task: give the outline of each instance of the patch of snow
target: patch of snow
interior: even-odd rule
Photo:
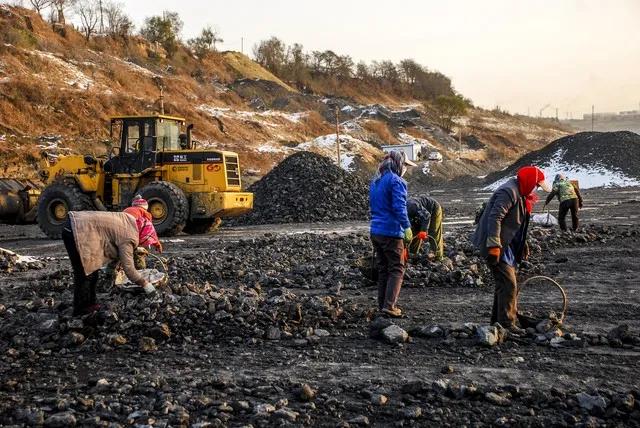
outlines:
[[[363,127],[354,120],[349,120],[351,121],[347,121],[340,124],[342,130],[346,132],[361,132],[363,131]]]
[[[35,50],[30,52],[56,65],[64,75],[64,82],[68,85],[86,89],[95,84],[95,81],[84,73],[76,66],[62,59],[51,53],[38,50]]]
[[[346,153],[348,154],[341,155],[340,162],[341,162],[341,166],[344,170],[349,171],[353,171],[353,165],[355,157],[355,155],[350,153]]]
[[[256,121],[267,126],[279,126],[279,124],[267,121],[268,119],[275,118],[281,118],[293,123],[297,123],[302,119],[308,116],[309,112],[300,112],[290,113],[272,110],[262,111],[252,111],[232,110],[228,108],[219,107],[202,104],[196,108],[212,116],[220,118],[224,117]]]
[[[285,151],[282,148],[273,146],[268,144],[264,144],[259,146],[258,146],[256,150],[261,153],[280,153]]]
[[[357,109],[350,105],[346,105],[339,110],[346,113],[351,112],[356,111]]]
[[[134,71],[148,76],[153,77],[157,76],[157,74],[139,65],[129,61],[123,61],[125,60],[121,61],[129,68]]]

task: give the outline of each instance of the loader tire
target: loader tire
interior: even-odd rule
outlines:
[[[189,203],[183,191],[173,183],[162,181],[154,181],[143,187],[139,192],[142,197],[147,200],[149,207],[149,211],[153,217],[153,223],[157,233],[162,236],[173,236],[181,232],[185,227],[189,214]]]
[[[82,191],[75,182],[56,182],[45,188],[39,198],[37,209],[37,222],[42,231],[51,239],[60,239],[63,226],[70,211],[79,211],[94,210],[95,208],[90,197]]]

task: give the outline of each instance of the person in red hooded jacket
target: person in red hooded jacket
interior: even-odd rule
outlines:
[[[474,244],[480,251],[481,255],[485,257],[495,279],[495,289],[491,323],[499,323],[504,327],[517,334],[524,333],[517,325],[517,291],[516,264],[527,259],[529,254],[527,235],[530,215],[537,200],[535,189],[539,187],[548,193],[552,189],[545,180],[544,172],[535,166],[526,166],[518,170],[516,177],[510,179],[499,187],[490,198],[478,222],[476,230],[472,239]]]
[[[143,235],[141,235],[140,247],[147,248],[154,247],[158,253],[162,253],[163,248],[152,221],[153,219],[151,214],[148,210],[148,202],[140,195],[136,195],[132,201],[131,207],[127,207],[122,211],[133,216],[139,224],[139,228],[143,231]]]

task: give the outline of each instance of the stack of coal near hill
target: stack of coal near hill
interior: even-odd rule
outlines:
[[[345,171],[329,158],[307,151],[294,154],[285,159],[263,178],[248,188],[254,195],[254,208],[252,212],[233,221],[237,224],[303,223],[308,222],[367,220],[369,216],[368,193],[368,185],[358,176]]]

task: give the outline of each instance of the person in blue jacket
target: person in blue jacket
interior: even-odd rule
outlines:
[[[399,317],[403,314],[396,305],[402,284],[405,265],[404,253],[412,238],[411,224],[407,212],[407,183],[402,177],[406,171],[407,166],[416,166],[413,162],[407,160],[404,152],[392,151],[386,155],[370,185],[370,209],[371,219],[370,228],[371,240],[375,250],[378,275],[378,305],[380,310],[391,317]]]

